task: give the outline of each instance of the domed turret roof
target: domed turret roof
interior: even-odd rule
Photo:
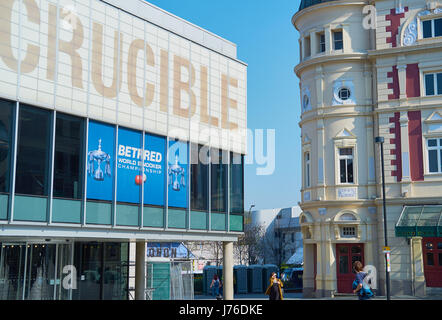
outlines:
[[[311,6],[322,3],[332,1],[337,1],[335,0],[301,0],[301,3],[298,11],[300,11],[310,6]]]

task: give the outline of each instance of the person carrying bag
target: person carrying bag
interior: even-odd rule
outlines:
[[[363,272],[363,266],[361,262],[360,261],[356,261],[353,263],[353,267],[356,273],[356,275],[355,279],[352,284],[353,293],[357,293],[359,300],[368,300],[374,296],[374,295],[369,285],[365,282],[364,283],[364,279],[367,275],[367,273]]]

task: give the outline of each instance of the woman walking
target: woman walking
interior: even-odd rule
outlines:
[[[356,261],[353,263],[353,267],[356,273],[355,279],[352,284],[353,292],[354,293],[358,295],[359,300],[366,300],[370,299],[374,295],[370,287],[367,283],[364,282],[364,280],[367,275],[367,273],[363,272],[363,266],[361,262],[360,261]]]
[[[283,284],[281,280],[277,278],[277,276],[275,272],[273,272],[270,279],[270,284],[265,293],[267,295],[269,295],[269,300],[283,300],[283,296],[282,291]]]

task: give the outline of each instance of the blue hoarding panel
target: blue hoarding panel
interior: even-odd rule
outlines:
[[[168,160],[168,170],[167,174],[168,178],[168,206],[172,207],[187,208],[188,184],[187,178],[188,172],[188,147],[187,143],[176,141],[169,141]]]
[[[114,157],[115,145],[115,128],[114,126],[92,121],[90,121],[88,131],[87,174],[87,198],[90,199],[112,201],[113,195]]]
[[[165,190],[164,186],[165,182],[165,154],[166,140],[165,138],[149,134],[145,134],[145,146],[144,169],[146,180],[144,186],[144,204],[164,206],[164,196]]]
[[[142,163],[141,158],[142,160],[142,133],[123,128],[119,128],[118,133],[117,174],[117,201],[121,202],[136,203],[140,203],[140,187],[144,180],[141,169]]]
[[[147,242],[147,257],[154,257],[177,258],[185,258],[190,259],[195,258],[194,254],[182,243],[175,243],[171,242],[163,243]]]

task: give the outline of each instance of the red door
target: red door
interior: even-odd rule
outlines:
[[[337,289],[339,293],[352,293],[352,284],[355,278],[355,274],[352,269],[353,262],[360,261],[364,264],[363,255],[363,244],[336,244],[337,260]]]
[[[442,238],[423,238],[423,249],[424,269],[424,273],[427,287],[442,287]]]

